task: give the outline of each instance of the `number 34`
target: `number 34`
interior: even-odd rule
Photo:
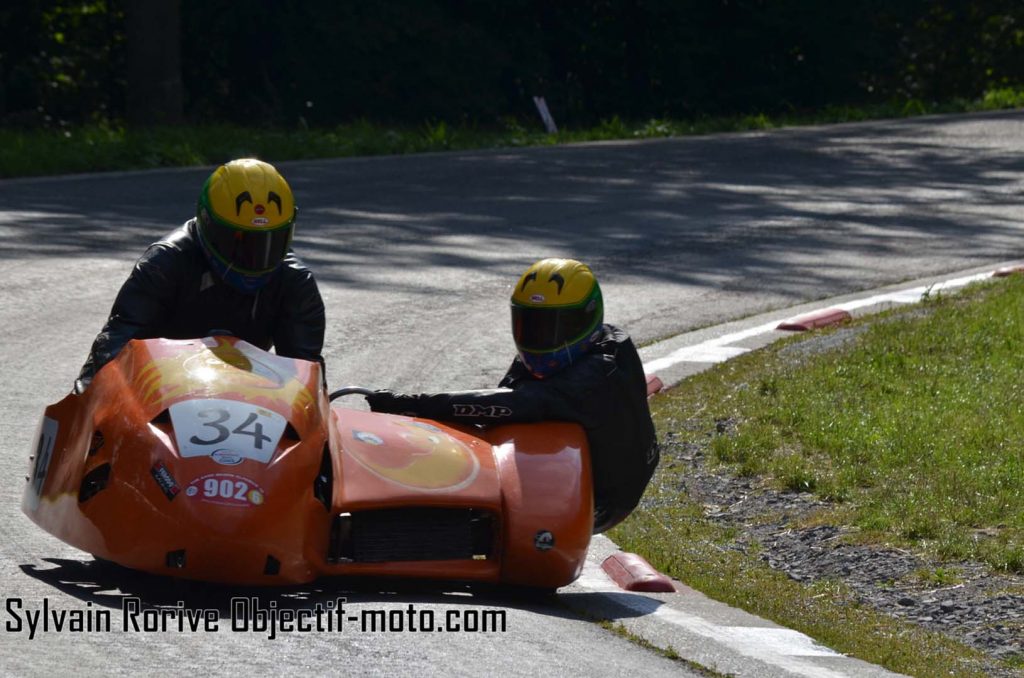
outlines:
[[[256,449],[263,450],[263,442],[270,441],[271,437],[263,434],[263,424],[257,421],[258,417],[256,413],[251,412],[243,422],[234,428],[230,428],[231,413],[227,409],[219,408],[201,409],[197,414],[200,418],[212,420],[204,422],[202,426],[211,428],[212,439],[204,439],[197,436],[192,436],[189,442],[199,445],[213,445],[221,443],[228,439],[232,434],[252,436]]]

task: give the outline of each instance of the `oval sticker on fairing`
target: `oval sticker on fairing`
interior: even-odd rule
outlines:
[[[233,454],[230,460],[236,464],[244,459],[250,459],[263,463],[269,462],[285,429],[286,421],[280,414],[251,404],[232,400],[207,399],[178,402],[169,408],[179,452],[182,457],[212,456],[220,463],[227,463],[227,454]]]
[[[217,449],[209,456],[216,462],[222,465],[233,466],[243,462],[244,457],[230,450],[222,449]]]

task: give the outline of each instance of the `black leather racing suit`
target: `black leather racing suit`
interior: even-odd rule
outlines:
[[[595,501],[595,533],[602,532],[622,521],[637,505],[659,461],[659,450],[647,403],[646,381],[641,360],[627,333],[606,323],[602,336],[590,352],[575,364],[543,380],[534,378],[517,357],[497,389],[414,395],[403,395],[382,391],[367,397],[372,410],[474,424],[493,424],[555,420],[577,422],[585,429],[590,449]]]
[[[96,338],[75,388],[81,392],[100,368],[115,357],[131,339],[156,338],[186,339],[207,336],[213,329],[226,331],[266,350],[273,345],[278,355],[320,362],[325,330],[324,305],[312,274],[291,251],[267,284],[254,294],[244,294],[224,282],[210,269],[199,241],[196,222],[192,219],[147,249],[119,291],[106,324]]]

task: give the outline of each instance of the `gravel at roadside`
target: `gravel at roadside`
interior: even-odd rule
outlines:
[[[732,547],[756,556],[800,583],[835,578],[846,584],[864,604],[888,615],[902,618],[948,635],[987,654],[993,660],[987,670],[992,676],[1022,676],[1024,671],[1007,668],[999,659],[1024,659],[1024,577],[998,572],[978,562],[936,563],[905,550],[882,545],[863,545],[849,539],[852,529],[819,523],[812,527],[800,527],[801,522],[827,505],[809,493],[781,492],[773,489],[762,479],[736,477],[707,463],[707,440],[700,442],[683,441],[670,431],[663,440],[663,463],[683,466],[683,489],[691,499],[702,504],[707,517],[737,530]],[[721,422],[714,435],[728,434],[729,422]],[[940,582],[922,573],[941,571]]]

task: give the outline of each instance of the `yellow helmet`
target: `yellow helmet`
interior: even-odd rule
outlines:
[[[521,359],[531,373],[540,378],[549,376],[573,363],[588,351],[599,336],[603,319],[603,299],[599,285],[590,268],[581,262],[570,259],[549,258],[536,262],[519,279],[511,297],[512,333]]]
[[[255,159],[239,159],[226,163],[213,172],[204,184],[197,206],[197,219],[201,243],[212,266],[227,282],[244,291],[254,291],[267,282],[287,253],[291,243],[296,212],[292,191],[285,180],[271,164]]]

